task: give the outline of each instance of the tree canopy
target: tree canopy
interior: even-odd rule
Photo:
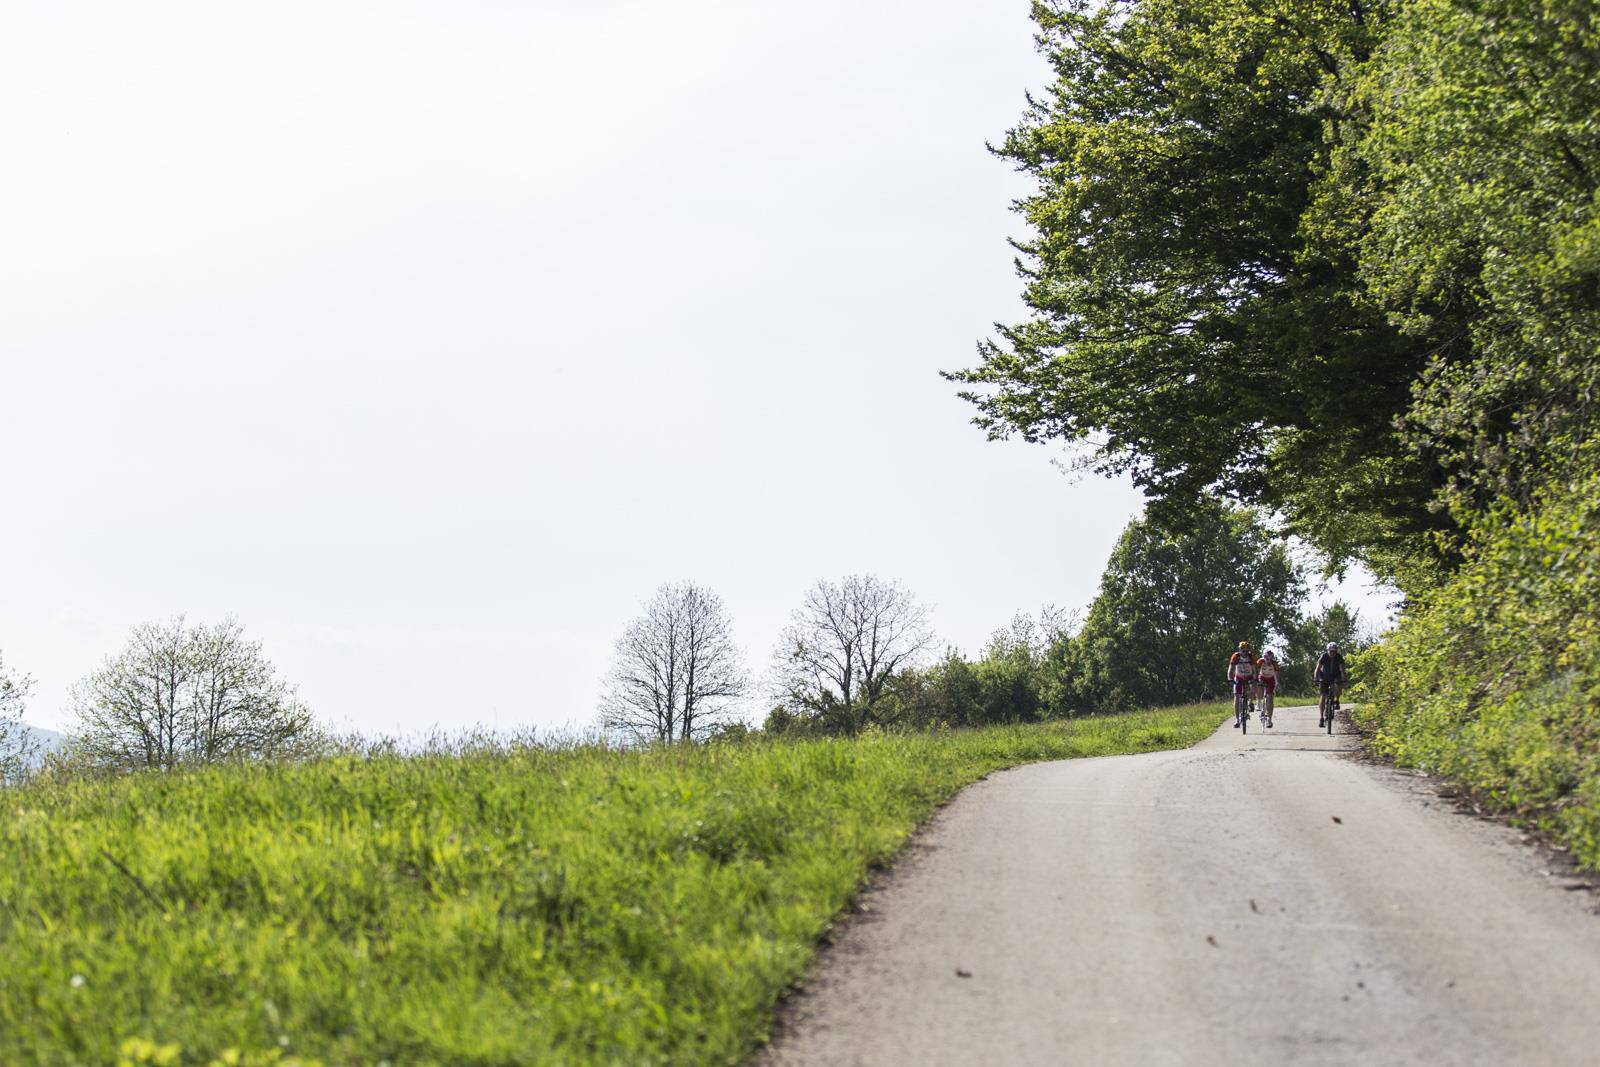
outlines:
[[[1445,476],[1441,497],[1460,521],[1485,512],[1502,496],[1526,509],[1543,483],[1591,468],[1600,348],[1600,25],[1589,0],[1411,0],[1401,8],[1348,92],[1360,120],[1339,137],[1310,223],[1356,255],[1366,297],[1411,336],[1453,338],[1438,348],[1415,383],[1403,425],[1405,444],[1429,454]]]
[[[106,767],[172,769],[178,766],[289,754],[314,737],[315,729],[310,712],[262,653],[260,643],[247,639],[239,622],[231,616],[213,625],[188,625],[181,616],[170,621],[135,626],[124,649],[79,683],[73,696],[78,721],[72,735],[76,752],[93,763]]]
[[[1228,657],[1238,641],[1247,640],[1258,654],[1269,640],[1280,640],[1298,631],[1300,605],[1306,593],[1303,578],[1283,543],[1273,537],[1252,512],[1211,501],[1197,510],[1189,533],[1173,534],[1147,518],[1130,522],[1114,549],[1083,626],[1073,640],[1071,683],[1075,706],[1094,710],[1195,700],[1206,690],[1221,691]]]
[[[1336,560],[1358,558],[1397,581],[1458,560],[1459,530],[1482,501],[1508,491],[1524,494],[1591,435],[1600,232],[1595,226],[1600,28],[1580,0],[1282,0],[1074,0],[1034,4],[1040,46],[1056,78],[995,150],[1037,182],[1017,205],[1029,232],[1016,243],[1029,317],[980,345],[980,365],[955,374],[991,435],[1071,442],[1092,469],[1128,473],[1151,497],[1156,518],[1181,526],[1214,490],[1266,508]]]

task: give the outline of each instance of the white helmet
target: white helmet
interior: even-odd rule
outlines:
[[[1330,642],[1326,647],[1326,651],[1330,653],[1335,653],[1338,651],[1338,647],[1336,643]]]

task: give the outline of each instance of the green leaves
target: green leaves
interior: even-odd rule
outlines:
[[[1156,518],[1179,527],[1194,520],[1195,503],[1214,491],[1266,507],[1337,562],[1359,557],[1384,576],[1420,588],[1458,560],[1462,526],[1502,493],[1526,502],[1551,470],[1581,470],[1600,392],[1600,34],[1586,0],[1391,0],[1352,4],[1330,0],[1126,0],[1035,5],[1041,45],[1057,76],[996,150],[1037,182],[1017,207],[1027,226],[1018,266],[1031,316],[980,345],[978,367],[954,373],[990,434],[1069,442],[1100,472],[1129,474],[1150,494]]]
[[[1425,505],[1431,489],[1427,467],[1394,446],[1391,423],[1406,405],[1409,381],[1426,362],[1426,350],[1361,303],[1349,254],[1309,244],[1301,231],[1303,216],[1329,152],[1323,128],[1336,114],[1336,87],[1370,51],[1375,24],[1389,8],[1308,2],[1277,4],[1268,11],[1244,0],[1147,0],[1107,5],[1076,3],[1035,7],[1041,44],[1059,76],[997,150],[1038,181],[1037,191],[1017,204],[1031,234],[1019,243],[1025,300],[1035,314],[980,347],[981,365],[949,376],[964,384],[990,434],[1076,442],[1099,471],[1128,473],[1153,496],[1158,518],[1186,523],[1196,501],[1216,490],[1273,507],[1338,556],[1369,545],[1347,545],[1337,517],[1319,504],[1318,490],[1344,469],[1380,452],[1387,489],[1381,504],[1362,498],[1371,538],[1395,540],[1438,524]]]
[[[1404,442],[1433,454],[1445,477],[1443,500],[1463,522],[1505,494],[1526,505],[1551,473],[1581,469],[1574,457],[1594,435],[1594,394],[1600,379],[1600,267],[1595,246],[1600,169],[1600,27],[1594,23],[1592,5],[1578,0],[1414,0],[1403,9],[1351,90],[1368,120],[1338,146],[1330,176],[1330,200],[1364,221],[1344,235],[1358,251],[1361,277],[1374,303],[1410,334],[1449,338],[1416,381]]]
[[[1539,494],[1527,510],[1504,502],[1477,523],[1465,548],[1466,563],[1447,580],[1411,604],[1396,631],[1363,660],[1362,667],[1375,673],[1359,708],[1379,753],[1459,782],[1489,806],[1511,813],[1566,842],[1586,866],[1600,869],[1600,726],[1593,711],[1600,698],[1600,625],[1593,607],[1600,594],[1600,478],[1592,476]]]
[[[1223,691],[1228,658],[1238,641],[1247,639],[1258,654],[1268,637],[1290,635],[1298,625],[1297,608],[1305,593],[1303,579],[1282,544],[1274,540],[1253,514],[1212,501],[1202,506],[1192,532],[1172,536],[1147,519],[1130,523],[1114,550],[1082,630],[1074,638],[1076,705],[1091,708],[1145,706],[1195,698],[1205,691]]]

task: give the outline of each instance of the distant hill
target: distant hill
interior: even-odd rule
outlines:
[[[36,727],[23,723],[22,728],[37,744],[36,757],[42,758],[47,753],[64,745],[68,739],[65,734],[44,728]]]

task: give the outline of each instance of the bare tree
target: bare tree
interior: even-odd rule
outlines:
[[[933,636],[927,622],[927,611],[904,586],[869,576],[849,576],[836,583],[823,580],[813,586],[783,634],[774,658],[779,700],[794,712],[822,720],[826,727],[851,733],[875,721],[875,712],[894,673],[912,665],[932,646]]]
[[[38,741],[22,720],[26,699],[34,681],[30,676],[10,672],[5,666],[3,654],[0,654],[0,785],[22,780],[34,765],[39,755]]]
[[[308,739],[313,726],[309,712],[261,653],[260,643],[245,639],[241,625],[232,616],[213,626],[187,626],[181,616],[169,622],[144,624],[134,629],[125,648],[79,684],[73,696],[78,721],[74,736],[81,753],[93,762],[118,766],[169,768],[188,763],[209,763],[232,758],[266,756],[288,751],[296,742]]]
[[[635,739],[668,743],[703,737],[732,711],[735,703],[746,691],[747,682],[725,607],[714,592],[689,581],[662,585],[616,643],[614,663],[606,680],[600,711],[602,725]]]

